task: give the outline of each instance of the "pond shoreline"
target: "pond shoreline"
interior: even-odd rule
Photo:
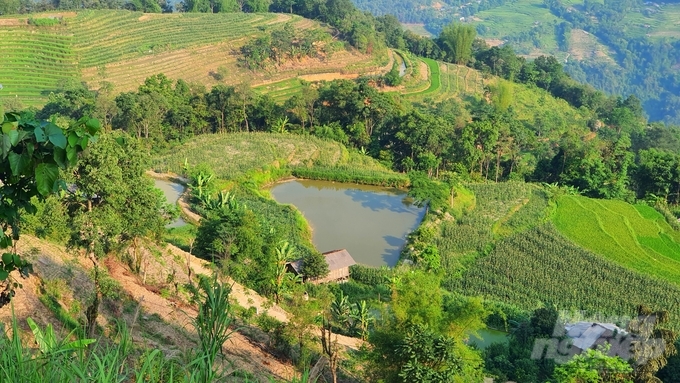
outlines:
[[[190,193],[189,180],[174,173],[158,173],[150,170],[145,173],[152,179],[174,183],[183,186],[184,189],[175,204],[179,207],[181,217],[188,224],[199,225],[202,218],[199,214],[192,211],[189,202]]]
[[[275,183],[266,190],[268,196],[281,205],[288,205],[302,215],[312,234],[312,242],[317,249],[322,252],[345,248],[352,254],[356,262],[371,267],[396,266],[401,258],[401,252],[407,241],[408,235],[421,224],[424,216],[424,209],[415,206],[406,199],[407,194],[405,190],[396,188],[361,184],[288,178],[284,181]]]

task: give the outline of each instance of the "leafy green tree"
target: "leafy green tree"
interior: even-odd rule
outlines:
[[[461,369],[461,360],[455,355],[453,339],[438,334],[422,325],[414,325],[408,331],[398,351],[405,363],[401,367],[399,375],[403,382],[426,383],[439,383],[452,382]]]
[[[421,324],[433,329],[439,329],[443,316],[442,307],[443,299],[440,287],[440,278],[431,274],[422,271],[416,270],[402,275],[393,285],[392,290],[392,304],[391,306],[395,321],[397,327],[405,328],[408,324]]]
[[[283,242],[276,250],[275,278],[272,281],[276,303],[280,303],[281,297],[285,289],[285,285],[287,272],[287,264],[295,259],[295,252],[288,242]]]
[[[302,272],[305,278],[314,279],[322,278],[326,277],[330,273],[329,269],[328,264],[323,254],[315,251],[309,254],[303,258]]]
[[[370,324],[375,321],[375,318],[371,315],[366,301],[363,300],[359,303],[353,304],[350,314],[350,318],[354,321],[354,325],[359,331],[362,340],[366,340],[368,337]]]
[[[466,64],[470,59],[472,55],[472,45],[476,36],[476,30],[474,26],[470,25],[465,25],[457,23],[453,23],[444,27],[439,37],[443,49],[447,54],[447,58],[453,62],[459,64]]]
[[[6,303],[13,294],[13,288],[19,284],[7,283],[11,271],[18,270],[25,275],[30,269],[29,264],[20,258],[16,250],[16,241],[20,238],[21,212],[35,213],[36,209],[31,202],[35,198],[42,200],[65,185],[60,179],[60,171],[76,165],[80,154],[92,142],[97,140],[100,125],[98,121],[85,118],[79,120],[67,129],[63,130],[51,122],[39,121],[13,113],[5,113],[0,106],[0,125],[2,132],[0,136],[0,248],[5,251],[0,259],[0,284],[5,283],[4,289],[0,295],[0,305]]]
[[[554,377],[557,383],[633,383],[632,374],[633,369],[628,363],[617,356],[613,357],[607,355],[608,349],[604,348],[596,350],[590,349],[583,354],[576,355],[573,359],[566,363],[555,368]]]
[[[339,293],[331,303],[330,309],[330,313],[334,322],[342,328],[349,328],[352,326],[351,319],[351,310],[352,308],[347,296],[341,291]]]
[[[68,206],[72,233],[69,242],[71,247],[83,250],[93,265],[93,276],[95,288],[92,301],[87,310],[87,336],[94,336],[99,308],[104,287],[102,281],[104,273],[100,265],[100,259],[110,252],[122,250],[127,242],[135,245],[138,239],[146,236],[159,237],[165,223],[169,221],[169,216],[164,211],[165,201],[162,195],[153,187],[153,181],[146,177],[145,173],[148,168],[148,153],[138,141],[120,132],[105,135],[90,147],[70,176],[68,180],[72,185],[65,201]],[[132,269],[138,269],[139,261],[133,258]]]

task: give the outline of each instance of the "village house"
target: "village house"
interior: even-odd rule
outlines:
[[[329,273],[325,278],[310,279],[309,282],[316,284],[331,282],[338,282],[347,281],[350,275],[349,268],[357,263],[345,248],[324,253],[323,254],[329,268]],[[302,275],[303,260],[299,259],[288,264],[289,270],[297,275]]]

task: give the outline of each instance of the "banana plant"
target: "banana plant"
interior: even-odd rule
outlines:
[[[296,253],[294,248],[287,241],[283,241],[276,250],[275,278],[271,280],[274,292],[275,300],[277,304],[280,303],[280,300],[287,287],[286,281],[294,283],[299,281],[289,276],[287,280],[287,275],[293,275],[288,273],[287,272],[287,263],[293,260]]]
[[[374,322],[375,318],[371,316],[366,301],[362,301],[358,304],[352,304],[352,310],[350,316],[353,320],[355,325],[358,329],[362,340],[366,340],[368,336],[368,330],[370,323]]]

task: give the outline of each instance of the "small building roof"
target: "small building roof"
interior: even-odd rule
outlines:
[[[292,261],[288,263],[293,269],[297,274],[301,274],[302,269],[303,259],[297,259],[299,260]]]
[[[600,342],[597,342],[602,338],[603,340],[612,337],[614,333],[625,335],[627,332],[614,324],[610,323],[579,322],[572,324],[565,325],[566,335],[573,340],[573,346],[583,350],[591,348]]]
[[[357,264],[353,258],[346,249],[341,249],[339,250],[335,250],[323,253],[324,256],[328,264],[330,271],[337,270]]]
[[[340,250],[335,250],[323,253],[325,259],[331,272],[337,270],[357,264],[353,258],[345,248]],[[303,259],[299,259],[288,263],[293,269],[296,273],[300,274],[302,271],[303,263]]]

